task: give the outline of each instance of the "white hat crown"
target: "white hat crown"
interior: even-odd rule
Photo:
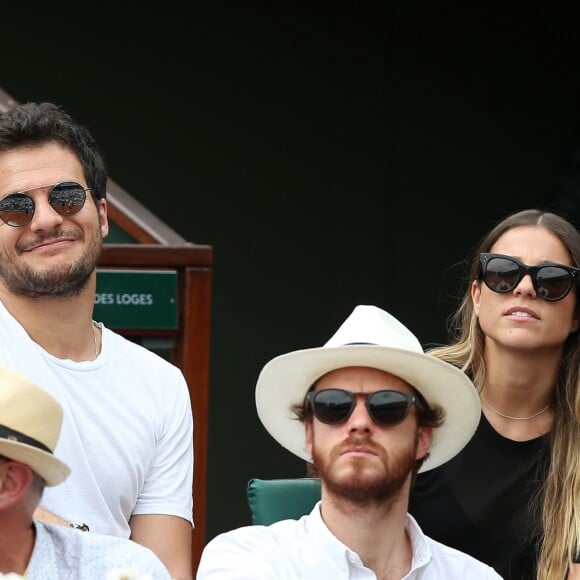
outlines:
[[[425,353],[419,341],[413,333],[393,316],[387,312],[374,306],[368,305],[358,305],[330,339],[325,343],[324,347],[332,347],[362,344],[372,344],[390,348],[396,348],[419,353]]]

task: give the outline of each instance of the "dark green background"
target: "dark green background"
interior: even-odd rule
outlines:
[[[0,86],[18,100],[51,100],[64,106],[77,120],[89,126],[101,144],[112,178],[185,238],[214,247],[209,445],[208,538],[223,530],[250,522],[244,489],[248,478],[303,475],[305,466],[270,439],[255,416],[254,387],[260,368],[273,356],[299,348],[322,345],[357,303],[378,304],[402,319],[426,345],[446,339],[445,324],[459,293],[462,260],[493,222],[512,210],[538,205],[575,208],[580,76],[576,18],[533,3],[459,8],[408,4],[393,10],[378,2],[298,3],[213,3],[209,6],[171,2],[146,8],[142,3],[47,4],[42,9],[16,5],[4,7]]]

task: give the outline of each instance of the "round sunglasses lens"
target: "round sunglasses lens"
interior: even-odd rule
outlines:
[[[345,421],[350,415],[354,406],[354,400],[352,395],[348,392],[336,389],[327,389],[319,391],[313,396],[312,401],[313,412],[316,418],[320,421],[327,424],[336,424]]]
[[[484,271],[484,279],[489,288],[498,293],[504,293],[509,292],[517,286],[520,276],[520,268],[516,263],[508,259],[498,257],[489,259]]]
[[[73,215],[79,212],[85,203],[86,197],[86,193],[82,186],[74,182],[66,182],[57,185],[51,190],[49,198],[50,204],[57,213],[61,215]]]
[[[556,266],[547,266],[539,269],[537,273],[536,282],[537,293],[546,300],[555,301],[564,297],[570,289],[572,284],[572,279],[570,273],[563,268]]]
[[[376,392],[369,396],[367,404],[371,417],[377,422],[382,424],[391,426],[402,422],[408,414],[411,404],[410,400],[402,392],[385,390]]]
[[[34,202],[28,195],[20,194],[13,194],[6,197],[0,201],[0,219],[10,226],[15,227],[24,226],[30,222],[34,213]]]

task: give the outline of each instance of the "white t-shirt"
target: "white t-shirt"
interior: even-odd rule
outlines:
[[[207,544],[202,554],[196,580],[266,580],[270,579],[331,580],[376,580],[375,573],[365,566],[359,556],[336,538],[325,525],[320,514],[320,501],[310,513],[297,520],[290,519],[277,522],[269,526],[256,525],[243,527],[218,535]],[[424,535],[415,520],[408,514],[406,527],[411,540],[413,554],[411,570],[403,579],[424,580],[502,580],[500,576],[490,567],[468,555],[431,539]]]
[[[193,422],[188,388],[180,369],[154,353],[101,326],[102,330],[102,351],[96,360],[83,362],[59,359],[51,355],[34,342],[0,302],[0,363],[26,375],[53,395],[64,408],[63,429],[54,454],[71,466],[72,473],[63,484],[45,489],[41,506],[72,522],[88,524],[91,531],[125,537],[130,535],[128,521],[132,514],[164,514],[176,516],[192,522],[193,440]]]

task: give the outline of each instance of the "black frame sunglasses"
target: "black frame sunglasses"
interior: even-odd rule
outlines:
[[[525,275],[530,275],[535,292],[542,299],[553,302],[563,299],[570,291],[580,272],[578,268],[556,263],[546,263],[535,266],[528,266],[512,256],[493,253],[480,253],[480,260],[481,268],[479,276],[490,290],[497,293],[508,293],[515,289]]]
[[[395,390],[382,390],[371,393],[354,393],[346,390],[335,388],[311,391],[306,395],[306,403],[316,419],[325,424],[334,425],[346,422],[356,407],[356,397],[365,397],[365,406],[370,417],[375,423],[385,426],[394,426],[402,422],[408,415],[412,406],[420,403],[415,396]]]
[[[75,182],[63,182],[48,186],[44,186],[10,194],[0,200],[0,219],[6,224],[12,227],[21,227],[31,223],[35,210],[35,202],[27,193],[50,186],[48,201],[55,212],[62,216],[69,216],[77,214],[83,207],[86,201],[86,194],[92,188],[86,188]]]

